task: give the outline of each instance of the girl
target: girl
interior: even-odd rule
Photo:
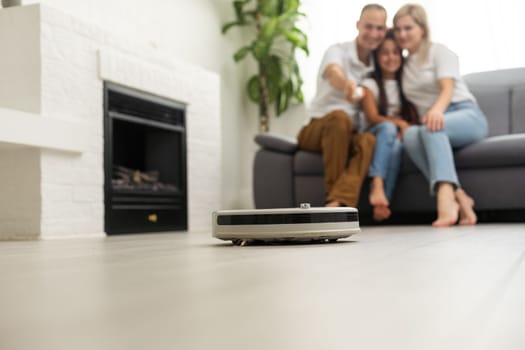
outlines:
[[[480,109],[459,73],[459,64],[457,56],[445,46],[431,41],[427,17],[424,8],[416,4],[408,4],[401,7],[394,16],[394,27],[396,40],[402,49],[406,49],[408,53],[402,75],[403,91],[409,101],[415,105],[422,125],[411,126],[404,131],[403,138],[406,152],[430,183],[430,191],[437,194],[437,219],[433,222],[433,226],[444,227],[455,224],[459,216],[460,224],[474,224],[478,221],[473,208],[474,201],[460,187],[455,167],[452,149],[465,146],[478,141],[485,137],[488,132],[486,117]]]
[[[368,131],[376,135],[376,145],[372,162],[368,174],[371,179],[369,201],[373,208],[373,216],[376,221],[381,221],[391,216],[389,205],[398,175],[402,153],[402,144],[399,136],[411,124],[417,124],[417,116],[414,108],[406,99],[401,91],[401,75],[403,60],[401,50],[396,43],[393,31],[389,30],[386,34],[385,38],[374,54],[375,69],[369,78],[363,81],[364,93],[362,105],[367,121],[370,126]]]

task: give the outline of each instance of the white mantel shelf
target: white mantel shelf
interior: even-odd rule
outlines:
[[[42,115],[4,108],[0,108],[0,141],[11,146],[46,148],[63,151],[72,152],[83,152],[87,146],[87,136],[86,128],[79,123],[72,122],[43,116]]]
[[[42,26],[41,22],[42,16],[39,5],[12,7],[0,11],[0,89],[0,142],[5,147],[33,147],[72,152],[82,152],[86,150],[87,144],[87,129],[76,116],[72,116],[70,111],[64,111],[59,116],[54,113],[46,113],[43,109],[43,82],[45,78],[44,65],[41,54],[46,51],[42,46]]]

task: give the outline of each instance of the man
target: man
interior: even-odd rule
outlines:
[[[363,7],[360,17],[356,24],[358,35],[354,41],[332,45],[325,53],[318,75],[316,96],[312,102],[310,113],[311,117],[309,124],[302,128],[298,136],[299,149],[322,153],[323,157],[326,198],[326,206],[349,206],[356,207],[363,181],[367,174],[373,154],[375,143],[373,135],[366,133],[356,133],[359,129],[359,106],[357,102],[358,84],[374,69],[372,53],[382,41],[386,32],[386,10],[379,4],[369,4]]]

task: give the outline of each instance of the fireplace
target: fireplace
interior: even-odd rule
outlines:
[[[109,234],[187,230],[188,226],[187,191],[185,105],[171,100],[107,82],[104,85],[104,161],[105,181],[104,185],[105,203],[105,231]]]

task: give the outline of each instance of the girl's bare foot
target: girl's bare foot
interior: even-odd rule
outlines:
[[[459,223],[461,225],[475,225],[477,222],[477,215],[473,209],[474,205],[474,200],[462,189],[460,188],[455,191],[455,197],[460,206],[459,213],[460,220]]]
[[[460,206],[455,198],[455,192],[452,184],[448,183],[440,183],[439,186],[437,196],[437,201],[438,217],[432,224],[432,226],[437,227],[447,227],[452,225],[456,223],[458,219],[459,212]]]
[[[384,190],[384,183],[382,177],[376,176],[372,178],[370,185],[370,189],[369,200],[372,207],[381,206],[388,207],[389,203],[388,199],[386,197]]]
[[[377,206],[373,207],[373,218],[374,220],[379,222],[387,219],[390,217],[391,213],[390,209],[386,206]]]

